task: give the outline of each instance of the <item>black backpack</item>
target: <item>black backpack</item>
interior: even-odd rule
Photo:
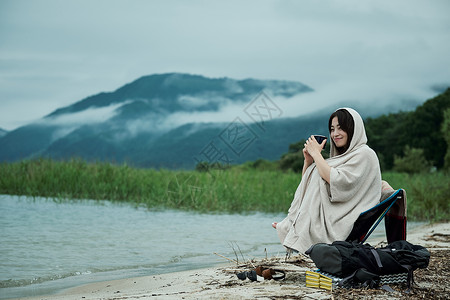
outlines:
[[[350,283],[354,286],[362,283],[374,287],[378,285],[380,281],[380,275],[386,275],[404,273],[408,273],[408,288],[413,278],[413,271],[418,268],[426,268],[429,262],[430,254],[427,249],[419,245],[414,245],[406,241],[401,240],[393,242],[382,248],[375,248],[368,244],[363,244],[341,241],[337,241],[330,244],[321,243],[313,245],[306,252],[321,271],[340,277],[345,278],[340,283],[341,285]]]

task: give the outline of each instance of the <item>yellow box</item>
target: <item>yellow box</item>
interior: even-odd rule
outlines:
[[[331,278],[319,273],[311,271],[306,271],[306,286],[308,287],[319,288],[328,290],[332,290],[333,282],[332,278]]]

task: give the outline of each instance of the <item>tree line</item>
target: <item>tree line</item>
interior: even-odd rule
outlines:
[[[448,169],[450,165],[449,157],[450,131],[450,87],[445,92],[427,101],[422,105],[417,107],[415,111],[398,113],[385,115],[375,118],[369,118],[365,121],[369,146],[375,150],[379,157],[381,166],[383,170],[392,170],[414,172],[422,170],[426,170],[433,166],[438,169]]]

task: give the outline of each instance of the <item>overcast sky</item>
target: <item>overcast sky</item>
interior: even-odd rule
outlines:
[[[359,0],[319,1],[256,0],[245,1],[129,0],[125,1],[103,0],[0,0],[0,128],[10,130],[39,119],[57,109],[103,91],[112,91],[142,76],[156,73],[181,72],[216,77],[274,79],[299,81],[315,89],[315,101],[330,102],[343,100],[384,101],[398,99],[415,99],[424,100],[437,94],[433,85],[450,86],[450,0],[363,1]],[[303,104],[290,112],[299,114],[312,109]]]

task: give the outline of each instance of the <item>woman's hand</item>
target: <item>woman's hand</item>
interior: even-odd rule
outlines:
[[[308,152],[306,149],[306,143],[305,146],[303,149],[303,153],[305,164],[309,165],[308,166],[312,164],[314,161],[312,157]]]
[[[305,155],[305,149],[308,154],[309,157],[315,161],[319,154],[321,157],[321,152],[325,146],[326,140],[325,140],[320,144],[317,142],[314,136],[311,136],[305,143],[305,147],[303,152]],[[305,162],[306,160],[306,155],[305,157]]]
[[[303,176],[306,170],[314,161],[314,160],[311,155],[310,155],[306,149],[306,144],[305,142],[305,147],[303,148],[304,162],[302,172],[302,176]]]
[[[331,169],[321,154],[323,147],[325,146],[326,140],[324,140],[320,145],[312,135],[305,143],[304,153],[308,153],[308,156],[315,162],[318,169],[320,175],[326,182],[330,183],[330,175]],[[306,154],[305,156],[305,164],[303,170],[303,175],[308,165],[306,165],[307,161]]]

